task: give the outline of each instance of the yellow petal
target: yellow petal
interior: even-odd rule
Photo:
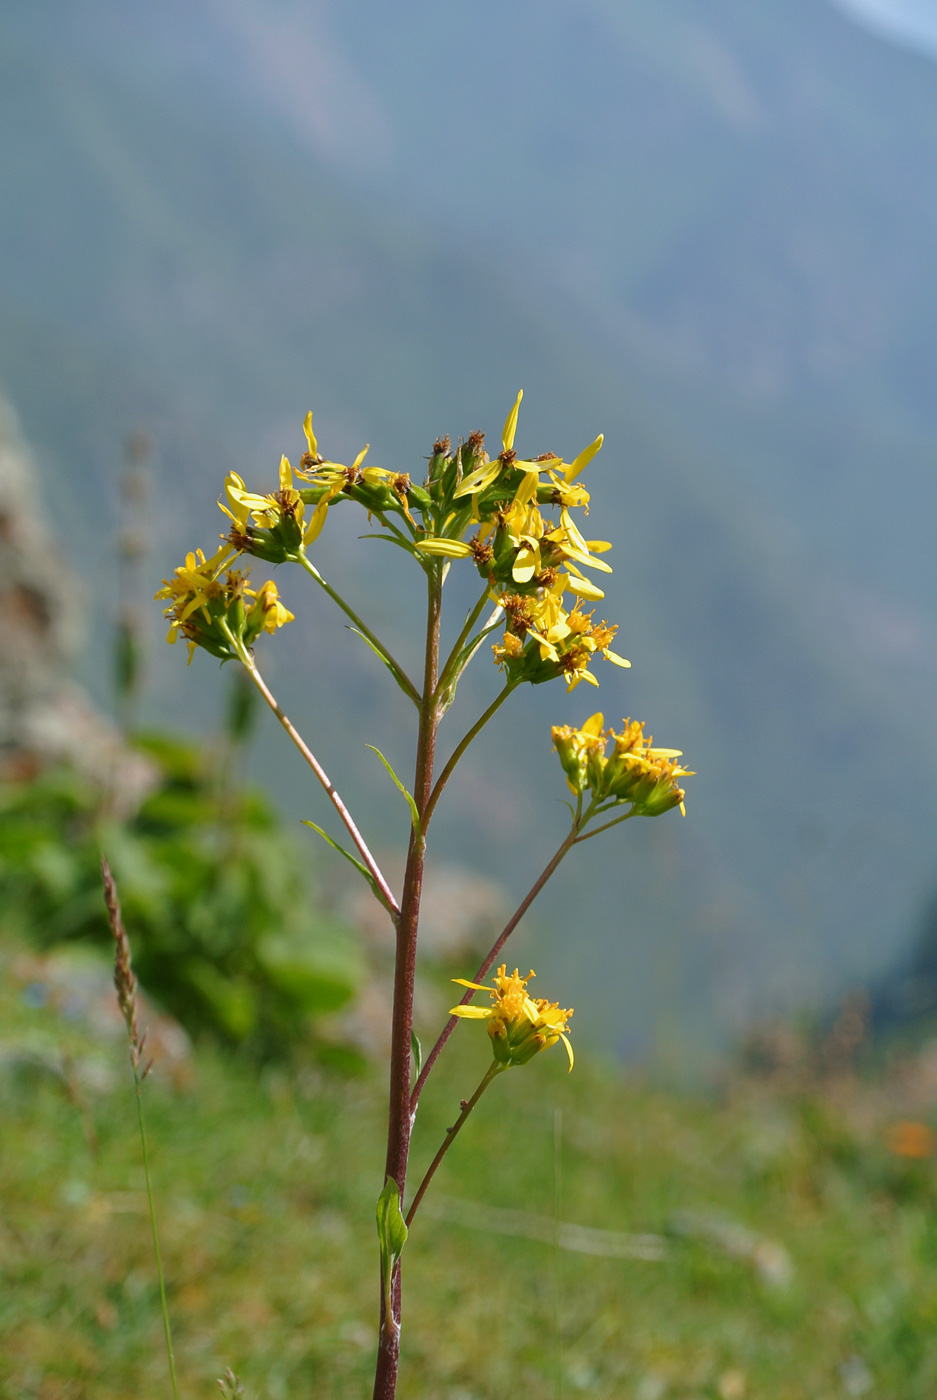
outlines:
[[[597,438],[575,458],[565,471],[565,479],[567,483],[573,482],[580,473],[598,453],[604,443],[604,435],[600,433]]]
[[[502,435],[502,442],[504,451],[510,451],[513,447],[516,429],[519,407],[523,397],[523,390],[520,390],[505,423]]]
[[[570,1042],[566,1034],[560,1032],[560,1038],[563,1042],[569,1059],[569,1072],[571,1072],[574,1066],[574,1053]]]
[[[317,538],[323,527],[329,506],[329,498],[323,498],[317,505],[315,510],[304,533],[303,540],[304,545],[311,543]]]
[[[610,542],[598,540],[590,540],[585,542],[590,553],[602,553],[606,552],[612,548],[612,544]]]
[[[603,649],[603,654],[606,659],[622,668],[631,668],[631,661],[621,657],[609,649]]]
[[[492,1008],[483,1008],[470,1005],[460,1005],[450,1009],[449,1014],[456,1017],[468,1019],[489,1019],[492,1014]]]
[[[279,470],[279,476],[280,490],[284,491],[292,489],[293,482],[292,477],[292,469],[288,458],[282,454]]]
[[[595,737],[601,735],[604,725],[604,713],[598,712],[585,721],[581,728],[582,733]]]
[[[481,492],[494,482],[501,469],[501,462],[497,459],[484,464],[466,475],[454,493],[453,499],[458,499],[464,496]]]
[[[605,596],[603,591],[601,590],[589,580],[570,574],[566,578],[565,587],[578,596],[590,600],[601,600]]]
[[[491,991],[490,987],[462,978],[453,978],[452,982],[470,989],[480,991]]]
[[[314,457],[318,457],[317,441],[313,432],[312,426],[313,418],[313,412],[310,410],[307,414],[303,425],[309,451]]]
[[[516,505],[526,505],[534,497],[539,481],[539,474],[537,470],[525,472],[518,487],[514,500]]]
[[[563,547],[566,554],[569,558],[586,567],[592,568],[604,573],[612,574],[613,569],[603,561],[593,558],[590,554],[581,552],[567,543]]]
[[[517,583],[525,583],[530,581],[538,570],[540,553],[539,548],[529,544],[523,544],[519,551],[512,569],[512,576]]]
[[[364,459],[369,449],[369,444],[366,444],[365,446],[355,459],[352,465],[352,471],[356,471]]]
[[[432,537],[427,539],[415,541],[415,548],[425,553],[440,555],[456,558],[470,557],[472,552],[470,546],[464,542]]]

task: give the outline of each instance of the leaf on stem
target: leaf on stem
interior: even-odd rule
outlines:
[[[377,533],[367,533],[357,537],[360,539],[369,539],[382,540],[390,544],[395,545],[401,548],[406,552],[419,560],[419,556],[414,546],[409,543],[402,535],[398,538],[390,535]]]
[[[413,1058],[415,1077],[418,1079],[422,1069],[422,1049],[420,1041],[415,1032],[411,1031],[411,1049]]]
[[[376,1211],[377,1225],[380,1243],[382,1272],[385,1303],[385,1328],[392,1331],[398,1329],[393,1314],[391,1285],[393,1272],[400,1258],[408,1233],[400,1208],[399,1190],[396,1181],[389,1177],[377,1201]]]
[[[414,798],[396,774],[389,762],[380,750],[371,744],[365,746],[378,756],[394,783],[406,800],[410,810],[413,828],[419,838],[422,834],[419,813]]]
[[[349,626],[348,630],[361,637],[369,647],[388,669],[399,687],[408,698],[420,709],[420,698],[412,684],[403,674],[380,647],[355,626]]]
[[[367,882],[381,905],[393,916],[394,912],[374,879],[363,863],[337,842],[322,828],[311,820],[302,819],[302,823],[317,832],[324,841],[353,865]]]
[[[457,655],[450,669],[451,675],[444,687],[440,692],[440,703],[443,709],[448,709],[454,699],[458,682],[463,672],[487,636],[500,626],[500,614],[498,619],[488,624],[474,637],[469,640]]]

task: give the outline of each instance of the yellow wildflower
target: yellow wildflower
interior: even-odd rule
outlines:
[[[674,761],[682,756],[679,750],[654,746],[652,738],[644,736],[644,724],[626,719],[621,733],[610,730],[603,734],[603,716],[599,713],[590,717],[579,729],[566,725],[552,727],[552,737],[570,787],[577,795],[589,790],[597,802],[609,806],[631,803],[633,815],[657,816],[678,805],[685,816],[684,793],[679,780],[694,774]],[[612,754],[607,754],[609,740],[613,741]]]
[[[170,603],[164,612],[171,622],[166,640],[173,644],[181,634],[188,644],[190,661],[197,645],[224,661],[238,656],[237,645],[251,646],[261,631],[273,632],[294,618],[279,600],[276,585],[268,580],[257,593],[249,587],[247,572],[231,570],[221,576],[233,553],[230,547],[224,547],[209,560],[200,549],[188,554],[184,562],[164,584],[155,597]]]
[[[600,711],[587,719],[579,730],[569,725],[554,726],[551,731],[554,746],[559,755],[561,764],[566,773],[569,786],[575,795],[581,794],[589,784],[589,763],[603,765],[607,739],[603,736],[604,716]]]
[[[509,976],[503,963],[493,979],[493,988],[458,978],[453,980],[460,985],[476,990],[490,992],[492,1006],[487,1008],[466,1004],[452,1008],[449,1014],[466,1019],[487,1020],[495,1059],[506,1067],[525,1064],[539,1052],[562,1040],[572,1069],[574,1062],[573,1050],[568,1037],[568,1020],[574,1012],[542,999],[532,999],[527,992],[527,984],[535,975],[532,969],[526,978],[521,978],[517,968]]]
[[[262,630],[272,634],[279,628],[294,620],[294,616],[283,604],[279,599],[277,585],[273,580],[268,580],[262,587],[257,595],[256,607],[260,609],[263,616],[263,623]]]

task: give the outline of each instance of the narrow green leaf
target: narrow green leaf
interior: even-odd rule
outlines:
[[[415,1077],[418,1078],[421,1072],[422,1066],[422,1050],[420,1041],[415,1032],[411,1031],[411,1047],[414,1065]]]
[[[395,1180],[388,1178],[377,1202],[376,1211],[377,1225],[380,1243],[383,1285],[384,1289],[386,1326],[395,1328],[392,1303],[392,1276],[409,1234],[400,1209],[399,1190]]]
[[[469,640],[459,653],[452,668],[452,678],[446,686],[441,698],[443,709],[449,709],[454,699],[458,682],[462,674],[487,636],[501,625],[500,616],[496,621],[486,626],[473,638]]]
[[[322,828],[310,820],[302,819],[302,823],[317,832],[324,841],[353,865],[368,883],[374,894],[383,907],[392,913],[387,901],[377,884],[364,864],[338,843]]]
[[[361,638],[388,669],[399,687],[413,702],[419,710],[420,707],[420,697],[406,677],[401,673],[387,655],[375,643],[356,627],[348,625],[348,629]]]
[[[357,537],[360,539],[369,539],[382,540],[391,544],[396,545],[412,556],[419,560],[419,556],[414,547],[402,537],[398,538],[392,535],[376,533],[367,533]]]
[[[418,810],[414,799],[408,790],[398,777],[389,762],[379,749],[370,744],[365,746],[378,756],[394,783],[404,797],[408,804],[411,814],[412,825],[418,836],[422,835]]]

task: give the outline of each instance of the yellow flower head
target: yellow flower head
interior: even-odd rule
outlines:
[[[279,600],[276,585],[270,580],[257,592],[249,588],[247,572],[225,569],[234,552],[226,545],[208,560],[200,549],[187,555],[184,564],[176,569],[171,579],[165,581],[155,598],[169,601],[164,613],[170,621],[167,642],[174,643],[180,635],[188,642],[190,662],[197,646],[224,660],[232,659],[238,654],[236,645],[251,646],[261,631],[272,632],[294,618]]]
[[[554,726],[550,732],[571,790],[578,796],[589,786],[590,767],[596,770],[595,776],[600,777],[602,769],[607,741],[603,733],[604,717],[600,712],[593,715],[578,729],[568,725]]]
[[[642,723],[625,719],[622,733],[608,732],[614,743],[613,751],[605,763],[604,786],[609,796],[620,802],[629,801],[636,815],[657,816],[678,805],[685,816],[685,791],[680,785],[680,779],[693,775],[692,771],[677,764],[675,760],[682,756],[679,750],[654,746],[652,737],[645,738]]]
[[[681,751],[653,746],[653,739],[644,737],[644,724],[626,719],[621,733],[610,730],[603,733],[603,716],[595,713],[578,730],[568,725],[552,727],[552,737],[571,790],[578,795],[588,790],[603,809],[630,802],[633,815],[656,816],[678,805],[685,816],[684,793],[679,780],[694,774],[676,763]],[[607,752],[610,739],[613,743],[611,755]]]
[[[565,575],[558,574],[539,594],[505,594],[497,598],[505,612],[506,628],[503,645],[493,647],[495,659],[511,679],[539,684],[563,675],[569,692],[582,681],[598,686],[590,667],[596,652],[619,667],[630,668],[631,662],[610,649],[618,626],[605,623],[593,624],[591,614],[583,614],[577,604],[568,612],[562,604]]]
[[[492,1007],[486,1008],[469,1004],[453,1007],[449,1014],[466,1019],[487,1020],[495,1059],[506,1067],[525,1064],[539,1052],[562,1040],[572,1069],[574,1062],[573,1050],[568,1037],[568,1020],[574,1012],[542,999],[532,999],[527,992],[527,984],[534,975],[533,970],[523,979],[516,968],[512,974],[507,974],[506,965],[502,964],[493,979],[493,988],[461,979],[453,979],[456,983],[474,990],[490,992]]]
[[[273,580],[268,580],[262,587],[257,595],[256,606],[260,611],[263,617],[262,630],[272,634],[279,628],[294,620],[294,616],[283,604],[279,599],[277,586]]]

